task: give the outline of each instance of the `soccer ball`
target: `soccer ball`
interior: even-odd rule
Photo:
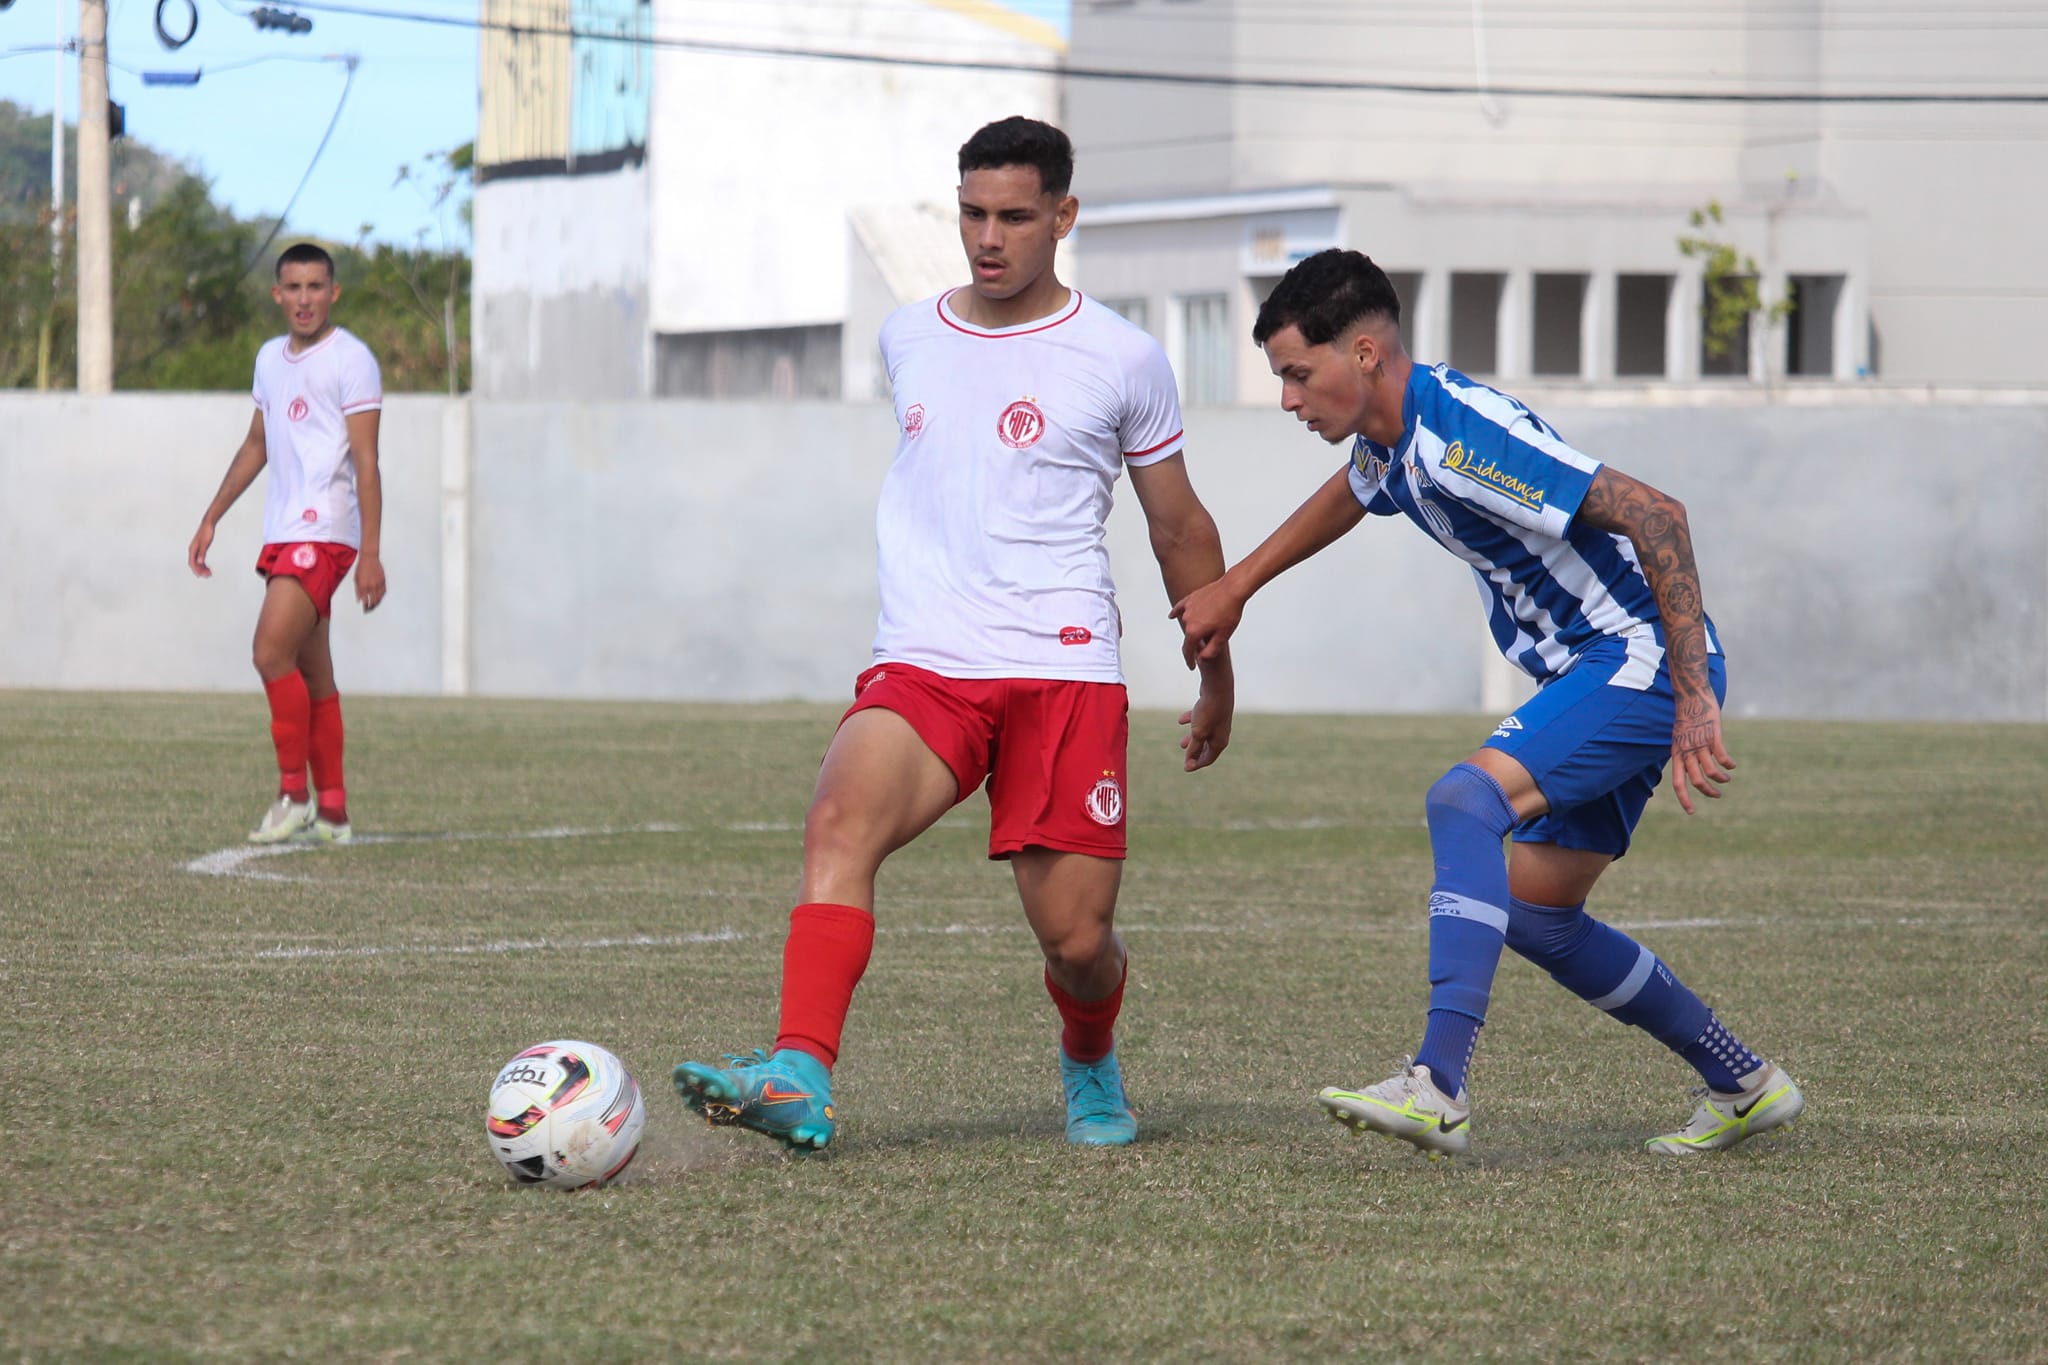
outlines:
[[[637,1083],[619,1059],[604,1048],[582,1041],[556,1040],[522,1050],[499,1071],[491,1091],[486,1127],[493,1152],[518,1182],[572,1190],[602,1184],[620,1175],[638,1152],[646,1111]]]

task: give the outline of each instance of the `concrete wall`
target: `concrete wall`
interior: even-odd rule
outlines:
[[[879,405],[487,402],[396,396],[386,411],[383,436],[390,598],[369,618],[344,599],[333,639],[345,691],[691,699],[843,698],[866,659],[874,614],[873,503],[895,442],[889,411]],[[1683,498],[1690,508],[1709,606],[1732,654],[1731,713],[1748,716],[2048,719],[2048,404],[1879,400],[1736,405],[1718,391],[1538,393],[1531,402],[1576,444]],[[260,483],[220,527],[211,582],[185,572],[184,548],[248,420],[245,398],[127,394],[102,400],[0,393],[0,563],[0,687],[252,689],[248,647],[259,598]],[[1498,679],[1469,574],[1405,521],[1375,519],[1259,596],[1237,638],[1241,705],[1249,710],[1500,711],[1519,693]],[[1342,458],[1272,411],[1205,409],[1188,413],[1190,468],[1235,560],[1280,521]],[[1134,500],[1125,495],[1111,521],[1112,553],[1127,627],[1126,666],[1137,705],[1177,708],[1193,695]]]

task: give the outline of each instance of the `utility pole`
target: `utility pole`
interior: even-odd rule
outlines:
[[[56,39],[53,67],[52,137],[51,142],[51,249],[52,253],[51,306],[46,312],[40,333],[38,350],[37,389],[46,391],[49,387],[55,299],[62,286],[62,267],[64,236],[63,213],[65,190],[65,155],[64,122],[62,117],[65,44],[64,8],[60,3],[53,5]]]
[[[80,394],[106,394],[113,389],[113,353],[111,311],[111,237],[107,64],[107,0],[80,0],[80,100],[78,130],[77,252],[75,265],[78,283],[77,332],[77,389]]]

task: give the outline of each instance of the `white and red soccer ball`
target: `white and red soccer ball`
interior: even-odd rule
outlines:
[[[574,1190],[603,1184],[622,1174],[637,1153],[645,1121],[645,1106],[637,1083],[620,1060],[606,1049],[579,1040],[556,1040],[522,1050],[500,1070],[491,1090],[486,1126],[492,1151],[518,1182]]]

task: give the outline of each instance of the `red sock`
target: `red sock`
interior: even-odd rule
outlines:
[[[317,796],[320,817],[332,820],[345,819],[346,803],[343,770],[344,729],[339,693],[310,701],[308,755],[313,788]]]
[[[1061,1049],[1070,1060],[1084,1064],[1099,1061],[1113,1049],[1113,1027],[1120,1011],[1128,968],[1127,963],[1115,989],[1107,996],[1095,1001],[1080,1001],[1061,988],[1047,971],[1045,983],[1062,1019]]]
[[[876,928],[870,912],[843,905],[814,903],[795,906],[790,915],[790,931],[784,947],[781,1016],[775,1048],[796,1048],[816,1056],[828,1069],[836,1064],[843,1027],[853,993],[869,961]]]
[[[272,717],[271,731],[280,770],[280,794],[302,802],[306,799],[310,717],[310,700],[302,674],[295,670],[281,677],[264,683]]]

